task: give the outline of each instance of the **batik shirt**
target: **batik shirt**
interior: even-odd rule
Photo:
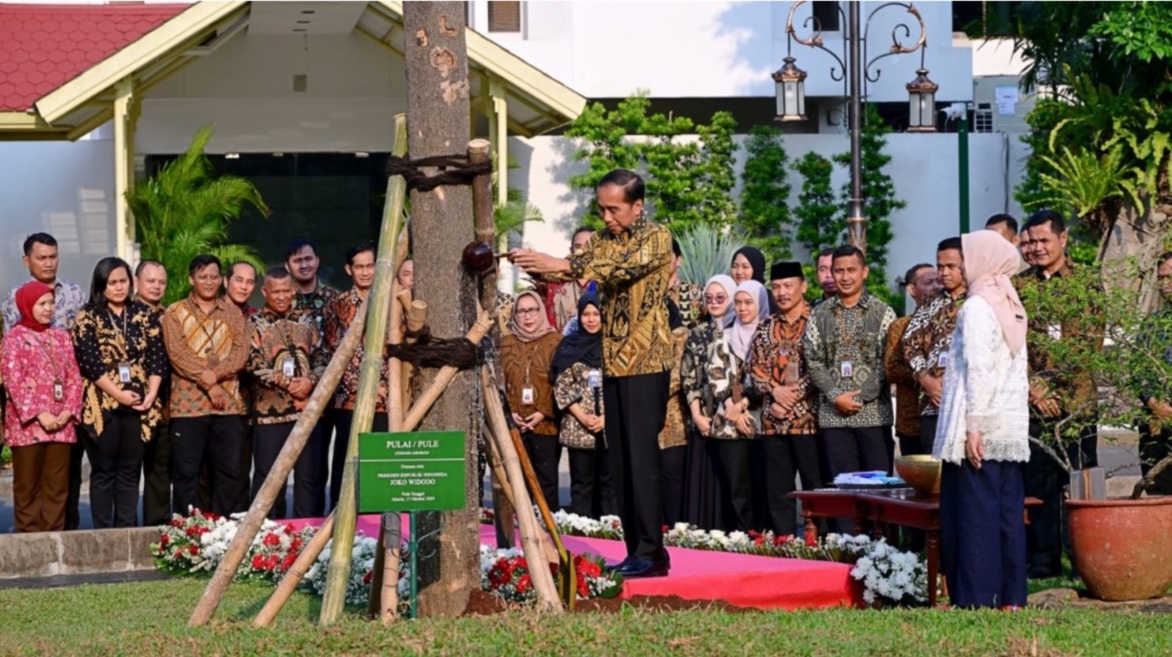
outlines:
[[[200,417],[214,415],[243,415],[248,412],[238,376],[246,365],[249,353],[247,323],[237,307],[229,301],[217,299],[211,313],[204,314],[190,295],[187,299],[171,304],[163,314],[162,325],[164,338],[173,373],[169,407],[171,418]],[[216,384],[226,396],[228,401],[224,408],[216,409],[200,383],[200,374],[207,369],[215,372],[218,380]]]
[[[947,291],[941,291],[932,301],[916,309],[901,339],[904,358],[916,378],[926,373],[934,377],[942,377],[947,367],[946,359],[949,352],[959,313],[964,297],[954,299]],[[919,394],[919,408],[921,416],[936,416],[940,411],[926,394]]]
[[[327,362],[343,339],[351,323],[362,305],[364,300],[356,288],[338,295],[328,306],[325,315],[323,335],[323,344]],[[354,410],[359,384],[361,363],[364,355],[364,345],[360,343],[345,371],[335,392],[334,405],[336,409]],[[379,392],[376,402],[375,413],[386,413],[387,383],[389,379],[388,360],[384,357],[381,361],[381,368],[379,380]]]
[[[324,338],[324,325],[326,309],[331,302],[339,296],[339,292],[317,281],[315,291],[308,293],[302,292],[298,286],[295,290],[293,305],[293,310],[306,311],[313,320],[320,336]]]
[[[251,349],[247,368],[251,375],[256,423],[262,425],[295,422],[308,400],[295,400],[286,389],[293,378],[306,378],[315,385],[324,371],[326,364],[320,344],[315,320],[309,312],[293,310],[289,314],[282,316],[267,308],[249,318],[250,340]],[[292,366],[292,376],[287,369],[287,362]]]
[[[920,387],[904,357],[902,343],[902,337],[913,316],[907,315],[896,320],[889,328],[886,341],[885,356],[885,369],[888,382],[895,386],[896,407],[895,412],[895,431],[899,436],[918,437],[920,433]]]
[[[601,387],[595,389],[590,387],[589,374],[592,368],[578,361],[559,374],[554,384],[554,398],[557,408],[561,415],[559,437],[560,444],[573,449],[596,449],[596,434],[590,433],[568,409],[575,403],[579,403],[583,411],[590,415],[604,416],[605,408]]]
[[[95,438],[101,435],[111,414],[121,408],[121,404],[96,384],[103,377],[120,389],[133,391],[143,398],[149,392],[149,378],[153,376],[164,377],[170,369],[158,313],[142,302],[134,301],[124,307],[122,317],[104,309],[86,306],[78,314],[72,330],[75,354],[84,382],[84,402],[82,412],[82,426]],[[156,399],[156,403],[141,416],[141,434],[144,441],[149,441],[162,419],[162,400]],[[128,383],[121,380],[120,364],[128,364]]]
[[[685,282],[679,282],[671,288],[670,296],[679,309],[685,326],[689,331],[699,325],[703,320],[706,312],[703,300],[703,290],[698,286]]]
[[[681,366],[681,387],[689,409],[693,401],[699,400],[701,414],[712,420],[710,434],[704,437],[723,439],[746,439],[754,437],[741,434],[723,415],[725,402],[733,396],[733,386],[746,380],[743,362],[732,352],[723,329],[714,321],[691,330],[684,347],[683,362]]]
[[[791,322],[780,312],[762,321],[755,332],[750,349],[751,377],[753,385],[763,395],[762,430],[763,435],[809,435],[817,432],[817,420],[815,412],[816,391],[810,383],[808,371],[803,361],[801,341],[810,317],[810,308],[806,306],[796,321]],[[797,383],[801,397],[791,410],[782,416],[774,416],[772,390],[774,386],[791,385]]]
[[[803,351],[811,381],[819,391],[818,420],[820,428],[863,428],[889,426],[894,422],[891,398],[884,370],[884,350],[887,331],[896,318],[893,310],[883,302],[868,293],[864,292],[855,306],[848,308],[843,306],[838,296],[826,301],[813,308],[803,339]],[[836,398],[843,393],[859,389],[858,397],[864,407],[857,413],[845,416],[838,413],[834,404]]]
[[[666,228],[640,216],[628,229],[617,235],[605,231],[597,233],[573,255],[569,256],[570,272],[565,274],[547,274],[541,278],[551,281],[592,280],[599,286],[602,320],[604,374],[609,377],[622,377],[667,372],[672,368],[673,344],[666,303],[670,278],[669,266],[672,257],[671,236]]]
[[[54,285],[55,297],[55,309],[51,325],[69,331],[77,314],[86,302],[86,295],[80,286],[58,278]],[[19,322],[20,314],[15,302],[15,294],[27,281],[12,288],[3,303],[3,318],[5,330],[9,330]]]
[[[554,319],[552,324],[559,333],[563,332],[570,320],[576,317],[578,300],[585,292],[585,286],[579,285],[577,281],[572,281],[561,285],[553,295],[552,304]]]
[[[683,352],[689,331],[686,325],[673,329],[673,351],[675,358],[670,376],[669,387],[669,397],[664,426],[659,435],[658,442],[660,449],[666,449],[686,445],[687,441],[687,429],[684,418],[690,417],[690,413],[686,407],[686,400],[682,392],[682,364]]]
[[[5,441],[11,448],[51,442],[70,443],[77,442],[74,422],[53,433],[46,432],[36,419],[39,414],[46,411],[56,415],[68,410],[76,418],[80,416],[82,400],[82,379],[74,357],[72,341],[68,332],[54,327],[40,333],[18,325],[6,332],[0,351],[0,369],[3,373],[7,395],[5,418]],[[55,398],[55,381],[63,385],[61,401]]]

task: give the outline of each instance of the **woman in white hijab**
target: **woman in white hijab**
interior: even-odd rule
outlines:
[[[1028,431],[1028,374],[1026,352],[1026,314],[1009,277],[1018,271],[1020,260],[1017,250],[996,231],[983,230],[962,236],[963,263],[968,290],[952,340],[933,455],[943,461],[940,502],[943,568],[953,605],[961,608],[996,607],[1015,610],[1026,604],[1027,589],[1023,469],[1029,458]]]

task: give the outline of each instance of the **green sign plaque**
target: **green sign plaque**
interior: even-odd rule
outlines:
[[[414,432],[410,433],[363,433],[359,437],[358,509],[360,513],[378,513],[388,511],[430,511],[463,509],[465,504],[465,434],[461,432]]]

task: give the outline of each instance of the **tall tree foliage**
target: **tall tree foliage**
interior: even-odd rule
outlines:
[[[582,140],[583,146],[574,153],[574,159],[588,163],[588,172],[570,177],[570,185],[579,190],[590,208],[587,222],[601,228],[593,198],[593,191],[599,180],[612,169],[625,168],[641,172],[646,176],[648,209],[661,221],[669,224],[675,229],[685,229],[698,224],[729,225],[736,215],[736,203],[732,193],[736,181],[733,166],[735,147],[732,137],[736,126],[731,114],[723,111],[714,114],[709,124],[696,124],[691,119],[650,112],[651,102],[643,92],[622,100],[614,110],[608,110],[600,103],[590,104],[567,130],[565,135]]]
[[[750,242],[764,253],[770,262],[791,257],[791,243],[792,221],[789,205],[791,187],[787,181],[788,156],[785,150],[781,131],[769,126],[754,126],[745,143],[745,162],[741,177],[742,182],[740,226],[748,232]]]
[[[808,152],[797,161],[794,168],[803,179],[794,213],[798,221],[796,235],[797,240],[811,255],[825,248],[843,244],[845,235],[845,222],[841,214],[841,209],[831,181],[834,165],[830,160],[814,152]]]
[[[894,237],[891,221],[894,212],[906,208],[907,203],[897,197],[894,182],[885,169],[893,158],[885,150],[887,142],[885,135],[890,131],[873,105],[867,105],[861,135],[862,190],[865,203],[867,257],[870,269],[867,289],[889,303],[902,301],[902,296],[895,293],[886,273],[886,269],[889,246]],[[840,207],[843,213],[842,224],[846,224],[847,202],[850,196],[850,184],[848,180],[842,191]],[[834,161],[841,165],[850,167],[850,153],[835,155]]]
[[[187,296],[190,290],[187,273],[190,261],[197,255],[207,253],[217,256],[226,265],[238,261],[250,262],[261,272],[265,266],[252,246],[227,243],[229,223],[237,219],[246,205],[251,205],[267,217],[270,211],[256,187],[247,179],[226,175],[216,176],[204,151],[213,131],[209,124],[199,130],[185,153],[167,164],[154,176],[138,184],[127,196],[128,207],[135,219],[142,258],[160,260],[171,276],[164,302],[169,303]]]

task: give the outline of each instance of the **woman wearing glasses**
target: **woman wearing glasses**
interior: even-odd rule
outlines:
[[[531,290],[518,294],[509,323],[509,335],[502,339],[501,360],[504,372],[506,393],[513,420],[518,428],[541,487],[543,495],[551,509],[560,509],[558,487],[558,466],[561,454],[561,447],[558,440],[558,428],[554,414],[554,393],[550,378],[551,366],[561,338],[549,322],[543,301],[535,291]]]

